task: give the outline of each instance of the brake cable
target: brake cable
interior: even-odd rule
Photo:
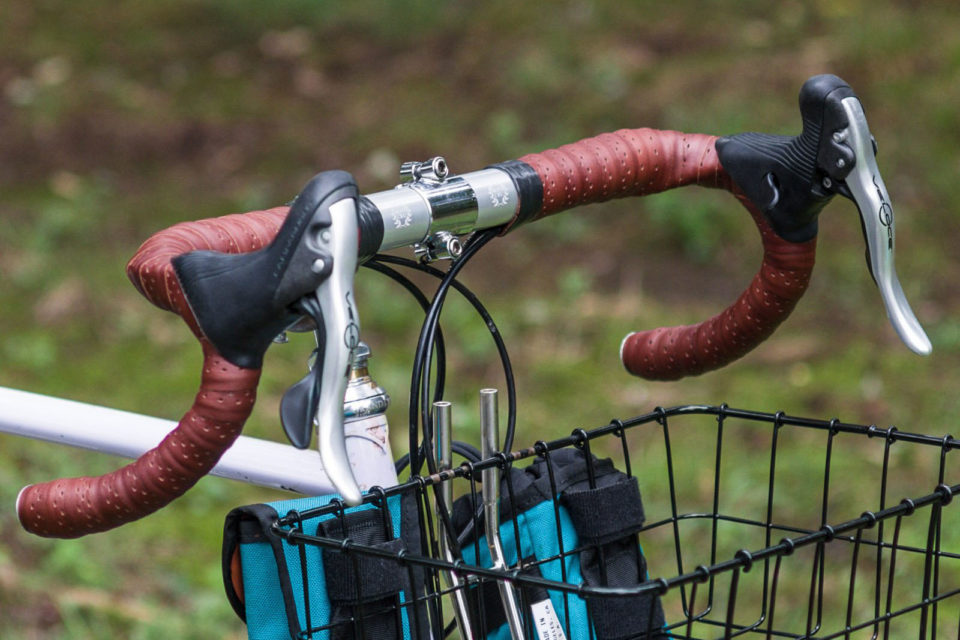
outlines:
[[[422,272],[442,280],[427,310],[415,354],[411,384],[409,417],[410,431],[410,461],[411,475],[418,474],[425,459],[430,473],[436,473],[436,463],[429,445],[433,438],[429,397],[442,398],[445,379],[445,353],[442,349],[442,335],[439,328],[439,317],[449,289],[453,287],[470,303],[486,325],[496,345],[506,380],[508,403],[507,427],[505,431],[504,450],[510,450],[513,444],[516,421],[516,391],[514,375],[508,352],[498,328],[492,317],[476,295],[456,278],[468,260],[499,233],[498,228],[476,234],[467,242],[459,259],[445,272],[426,264],[405,258],[381,254],[375,256],[364,265],[394,279],[420,300],[423,295],[410,281],[384,264],[394,264]],[[431,395],[430,377],[434,343],[437,347],[436,378]],[[418,435],[422,421],[424,439],[421,444]]]

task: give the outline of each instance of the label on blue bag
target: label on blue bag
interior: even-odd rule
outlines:
[[[531,605],[531,610],[536,629],[540,640],[567,640],[564,631],[558,616],[552,605],[551,601],[549,598]]]

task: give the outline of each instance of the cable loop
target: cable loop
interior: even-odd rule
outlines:
[[[935,488],[934,492],[940,496],[940,502],[941,506],[946,506],[952,501],[953,497],[953,493],[949,485],[942,483]]]
[[[653,410],[657,415],[656,421],[662,426],[665,426],[667,417],[665,408],[658,406]]]
[[[587,443],[589,439],[589,437],[585,429],[579,428],[574,430],[571,434],[572,437],[576,439],[573,445],[578,448],[583,449]]]
[[[480,481],[482,475],[475,470],[475,466],[473,462],[466,459],[461,465],[462,468],[465,468],[465,472],[472,482]]]
[[[609,424],[613,429],[613,433],[618,437],[622,436],[625,431],[625,427],[623,421],[617,418],[610,420]]]
[[[833,417],[829,422],[829,432],[831,436],[835,436],[840,432],[838,426],[840,422],[839,418]]]
[[[291,522],[289,533],[303,533],[302,517],[299,511],[292,508],[286,515],[285,518],[291,520]],[[297,545],[302,545],[304,544],[303,540],[297,539],[290,540],[288,535],[287,541]]]
[[[662,596],[666,594],[669,588],[669,583],[666,579],[661,577],[654,581],[657,585],[657,591],[658,595]]]
[[[702,564],[697,566],[694,572],[697,576],[697,581],[701,583],[708,581],[711,576],[711,572],[710,568]]]
[[[783,426],[783,421],[786,415],[784,411],[781,410],[776,412],[774,416],[774,420],[773,422],[775,430]]]
[[[780,544],[784,546],[785,548],[783,555],[788,556],[792,555],[795,550],[796,543],[792,538],[786,537],[781,539]]]
[[[947,434],[942,437],[941,447],[944,451],[948,451],[950,448],[950,444],[955,441],[952,435]]]

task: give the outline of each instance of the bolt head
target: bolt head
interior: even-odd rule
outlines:
[[[431,160],[431,168],[434,175],[438,180],[443,181],[449,176],[449,168],[445,160],[442,156],[437,156]]]
[[[454,258],[458,258],[462,253],[463,248],[462,244],[458,238],[452,237],[447,241],[446,246],[447,251],[450,256]]]

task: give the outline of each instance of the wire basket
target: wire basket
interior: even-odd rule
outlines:
[[[507,626],[489,614],[499,603],[501,584],[510,585],[517,597],[524,638],[726,638],[742,636],[772,638],[957,638],[960,628],[960,509],[949,508],[960,485],[950,452],[960,446],[959,440],[868,426],[709,406],[683,406],[654,412],[523,449],[370,492],[363,508],[378,513],[388,539],[400,503],[418,534],[413,544],[365,544],[352,535],[307,535],[309,520],[344,521],[350,510],[336,500],[325,507],[289,513],[273,527],[273,533],[297,548],[305,566],[305,549],[321,547],[325,559],[338,556],[360,576],[399,570],[414,590],[373,601],[361,597],[361,578],[354,579],[358,598],[337,621],[320,624],[308,618],[302,638],[375,637],[370,621],[388,615],[396,637],[509,637]],[[609,458],[624,477],[635,478],[644,498],[639,525],[630,508],[614,519],[632,517],[636,526],[625,526],[630,540],[642,550],[634,584],[610,586],[601,566],[601,580],[585,580],[586,571],[566,573],[561,580],[547,578],[550,566],[568,566],[589,556],[602,564],[608,541],[589,543],[567,536],[561,522],[571,508],[558,482],[555,464],[564,451],[581,451],[589,486]],[[521,561],[503,569],[488,566],[478,540],[486,529],[478,509],[480,471],[497,466],[508,479],[538,461],[551,489],[544,498],[546,518],[535,525],[558,539],[556,555],[531,557],[519,549],[520,509],[503,509],[504,551]],[[449,538],[457,555],[445,557],[438,538],[458,517],[436,505],[439,487],[450,482],[476,535]],[[623,612],[627,621],[638,607],[648,607],[643,628],[593,623],[598,612]],[[537,601],[545,592],[553,604],[554,628],[538,619]],[[589,624],[577,632],[574,607],[585,605]],[[501,504],[514,504],[515,486],[504,480]],[[310,589],[324,588],[302,577],[303,601],[310,601]],[[468,629],[457,628],[457,612],[466,613]]]

